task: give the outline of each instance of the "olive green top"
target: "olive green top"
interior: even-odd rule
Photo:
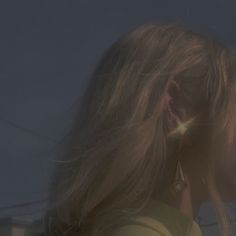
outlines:
[[[199,226],[195,220],[191,219],[185,215],[176,208],[172,207],[161,201],[151,199],[141,212],[136,216],[131,218],[127,224],[120,226],[114,230],[111,236],[202,236],[202,234]]]

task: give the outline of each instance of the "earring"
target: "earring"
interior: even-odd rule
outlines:
[[[162,191],[160,194],[160,199],[165,202],[172,202],[177,200],[178,199],[178,195],[187,185],[180,162],[179,160],[177,163],[175,177],[173,183]]]
[[[173,183],[171,187],[174,192],[177,193],[181,192],[187,185],[187,183],[184,176],[182,168],[180,161],[178,161],[177,165],[175,178]]]

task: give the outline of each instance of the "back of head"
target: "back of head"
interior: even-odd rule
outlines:
[[[158,196],[164,188],[170,184],[174,174],[174,168],[179,154],[204,151],[209,157],[209,188],[212,192],[212,198],[221,208],[214,182],[214,164],[222,155],[222,151],[230,145],[235,131],[233,117],[235,62],[235,56],[232,50],[225,46],[220,42],[194,32],[184,25],[174,24],[145,24],[124,34],[106,51],[95,69],[80,106],[72,131],[71,140],[65,153],[64,158],[54,175],[52,183],[49,207],[47,217],[47,230],[50,236],[69,235],[77,234],[82,235],[97,235],[122,221],[126,217],[139,211],[152,196]],[[186,131],[175,129],[179,124],[190,120]],[[227,231],[227,226],[222,213],[223,230]],[[220,150],[213,148],[216,143]]]

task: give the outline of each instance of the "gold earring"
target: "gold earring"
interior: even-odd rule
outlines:
[[[178,161],[177,165],[175,178],[173,184],[172,183],[172,188],[175,193],[178,193],[182,191],[187,185],[187,183],[184,176],[182,167],[180,161]]]
[[[185,134],[189,127],[194,122],[198,115],[197,115],[193,117],[188,120],[187,120],[184,122],[182,122],[178,120],[177,121],[178,124],[176,128],[169,133],[168,136],[173,136],[178,135],[176,136],[180,135],[183,136]]]

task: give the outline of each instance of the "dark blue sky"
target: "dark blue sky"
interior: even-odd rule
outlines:
[[[0,133],[1,140],[0,145],[1,154],[0,175],[0,206],[5,206],[13,204],[41,199],[46,196],[49,178],[53,164],[52,160],[56,156],[49,152],[51,147],[66,134],[76,108],[78,100],[84,89],[95,64],[104,50],[123,33],[140,24],[148,22],[168,22],[179,21],[188,24],[197,30],[208,32],[233,46],[236,44],[236,32],[235,28],[236,16],[235,12],[236,6],[236,1],[212,1],[204,0],[193,1],[181,0],[177,1],[131,0],[123,0],[115,1],[107,0],[93,1],[89,0],[65,1],[51,1],[0,1],[0,28],[1,32],[0,43]]]

